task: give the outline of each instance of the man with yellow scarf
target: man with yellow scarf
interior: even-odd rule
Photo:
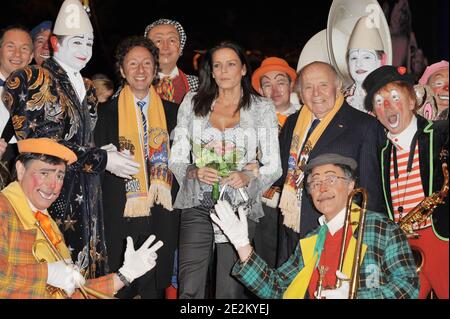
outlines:
[[[320,226],[315,229],[297,244],[295,251],[285,263],[277,269],[269,268],[266,262],[255,253],[249,242],[245,214],[241,209],[238,218],[227,202],[220,201],[214,206],[217,214],[211,214],[212,220],[220,226],[238,252],[240,260],[233,267],[232,274],[257,295],[262,298],[301,299],[305,298],[336,299],[349,299],[349,278],[352,271],[352,263],[355,251],[357,226],[351,226],[347,234],[343,267],[340,272],[338,265],[341,243],[343,239],[347,199],[355,186],[357,162],[351,158],[332,153],[326,153],[313,158],[305,168],[307,190],[315,206],[322,215],[319,219]],[[384,214],[367,211],[363,236],[361,264],[356,299],[376,299],[389,298],[398,299],[418,297],[419,282],[412,253],[406,237],[402,230]],[[360,210],[354,202],[349,216],[352,222],[359,220]],[[343,281],[342,286],[335,288],[337,278]]]
[[[0,192],[0,298],[59,298],[64,297],[81,298],[81,293],[75,289],[85,285],[105,295],[112,297],[115,292],[151,270],[156,264],[156,252],[162,245],[161,241],[150,247],[156,236],[151,235],[139,249],[135,250],[132,239],[128,237],[124,263],[116,273],[86,281],[71,261],[70,252],[56,223],[49,214],[47,209],[58,197],[62,188],[67,167],[78,160],[76,154],[66,147],[48,138],[33,138],[18,141],[19,156],[16,165],[17,179]],[[59,290],[49,289],[50,286]]]
[[[152,84],[157,83],[157,75],[159,68],[159,60],[158,49],[152,41],[142,36],[134,36],[124,39],[118,46],[116,52],[116,66],[122,80],[122,89],[107,103],[100,108],[95,134],[96,145],[109,145],[110,152],[117,150],[122,154],[132,155],[142,169],[130,179],[125,179],[106,172],[102,177],[102,185],[105,231],[109,267],[113,272],[120,267],[123,261],[124,239],[129,235],[139,244],[152,233],[163,240],[165,245],[159,252],[158,266],[152,271],[118,293],[118,298],[132,298],[138,295],[142,298],[154,299],[163,297],[165,288],[170,285],[175,251],[178,240],[179,211],[171,207],[177,191],[178,187],[168,166],[170,148],[169,137],[177,122],[178,104],[161,99]]]
[[[294,90],[304,104],[300,111],[290,116],[287,120],[280,133],[280,151],[283,173],[281,180],[284,184],[279,205],[283,215],[283,224],[279,232],[278,256],[277,265],[283,264],[293,252],[299,240],[318,225],[317,220],[320,215],[309,200],[304,185],[304,168],[309,159],[324,153],[332,152],[353,158],[358,164],[359,184],[368,191],[371,195],[368,201],[368,208],[375,211],[382,211],[383,206],[380,174],[375,168],[379,167],[379,160],[377,156],[384,140],[384,132],[382,126],[371,116],[353,108],[345,102],[341,90],[342,83],[332,65],[321,62],[313,62],[300,69],[294,86]]]

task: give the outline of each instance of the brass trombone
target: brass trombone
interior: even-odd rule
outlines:
[[[46,262],[45,260],[39,259],[35,252],[37,244],[41,243],[47,245],[50,249],[50,250],[57,261],[63,261],[67,265],[69,265],[61,254],[55,246],[51,241],[46,233],[37,220],[35,223],[35,225],[44,236],[45,240],[38,240],[33,244],[32,253],[38,262]],[[105,294],[88,287],[82,285],[78,288],[85,299],[90,299],[89,295],[94,297],[98,299],[114,299],[114,297]],[[66,298],[68,298],[67,294],[61,289],[51,287],[55,289],[48,290],[52,294],[58,291]]]
[[[344,257],[346,245],[346,240],[350,224],[351,225],[358,225],[358,231],[354,257],[352,265],[351,276],[349,279],[350,282],[349,299],[355,299],[359,283],[360,266],[362,251],[362,247],[365,223],[367,200],[368,196],[366,190],[362,188],[355,188],[350,194],[347,201],[346,212],[343,234],[339,259],[338,269],[341,273],[343,270]],[[362,196],[362,202],[360,212],[359,221],[351,223],[351,207],[354,197],[360,192]],[[335,287],[338,288],[342,285],[342,280],[338,279]]]

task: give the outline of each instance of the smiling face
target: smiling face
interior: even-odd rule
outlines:
[[[388,129],[391,134],[398,134],[404,131],[410,123],[414,115],[413,111],[415,106],[415,97],[411,95],[407,88],[396,83],[388,83],[374,94],[373,100],[374,112],[379,121]]]
[[[66,169],[66,165],[62,163],[55,165],[46,163],[40,160],[30,160],[25,165],[19,161],[16,163],[17,175],[19,183],[24,193],[30,202],[39,210],[46,210],[58,197],[62,188]]]
[[[181,47],[180,36],[175,26],[167,24],[159,25],[152,28],[149,32],[147,36],[155,45],[159,50],[159,60],[161,71],[165,74],[169,74],[176,66],[176,64],[181,53]]]
[[[123,64],[120,69],[121,74],[126,80],[135,96],[142,99],[147,95],[151,84],[156,74],[155,63],[152,55],[149,50],[143,47],[137,46],[130,50],[126,55],[124,59]]]
[[[350,74],[353,79],[357,84],[361,85],[367,75],[377,68],[381,66],[381,60],[379,59],[375,50],[359,49],[351,49],[349,52],[349,62],[348,60]]]
[[[237,53],[233,49],[227,48],[222,48],[215,51],[212,55],[212,74],[217,84],[220,89],[232,89],[241,86],[241,81],[242,77],[246,74],[246,67],[241,61]]]
[[[51,34],[51,30],[43,30],[38,34],[34,40],[34,57],[37,65],[42,65],[43,61],[49,58],[50,58],[49,42],[49,38]]]
[[[308,177],[308,184],[313,183],[316,181],[322,181],[318,187],[309,190],[310,195],[311,195],[314,205],[319,212],[323,214],[328,221],[337,215],[340,211],[346,207],[347,199],[355,185],[354,181],[350,180],[346,177],[342,168],[333,164],[327,164],[314,167]],[[335,176],[339,178],[334,179],[334,183],[328,183],[323,180]]]
[[[439,111],[441,111],[449,107],[449,68],[444,68],[437,71],[431,75],[428,81],[428,84],[431,88],[435,96]]]
[[[30,63],[33,57],[32,44],[32,40],[29,34],[23,30],[17,29],[12,29],[4,32],[3,40],[0,49],[0,71],[5,78],[9,76],[12,72],[16,70],[24,67]]]
[[[300,92],[300,96],[304,103],[305,103],[318,119],[322,119],[324,117],[333,109],[337,96],[340,85],[330,66],[322,63],[314,63],[305,67],[301,73]]]
[[[77,71],[79,71],[84,68],[91,58],[92,56],[93,38],[93,34],[85,34],[83,35],[69,36],[65,36],[62,43],[56,43],[56,49],[53,55],[60,61]]]

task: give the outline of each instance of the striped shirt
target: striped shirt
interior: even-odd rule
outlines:
[[[425,198],[420,173],[418,143],[416,143],[411,170],[408,174],[407,169],[409,150],[397,149],[398,178],[395,178],[394,169],[394,155],[391,156],[390,165],[390,182],[392,202],[394,213],[394,219],[397,224],[400,220],[400,219],[406,216],[409,211],[415,207]],[[421,229],[431,226],[431,216],[425,222],[421,223],[417,229]],[[399,207],[403,207],[403,212],[399,213]]]

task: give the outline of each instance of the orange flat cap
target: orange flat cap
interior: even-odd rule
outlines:
[[[77,161],[77,156],[73,151],[66,147],[56,141],[49,138],[28,138],[30,139],[19,140],[17,141],[19,153],[32,153],[49,155],[57,157],[62,159],[68,162],[68,164],[72,164],[73,162]]]

